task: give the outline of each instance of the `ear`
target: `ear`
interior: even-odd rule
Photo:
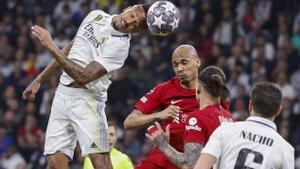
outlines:
[[[250,113],[250,115],[253,109],[252,105],[252,101],[250,100],[248,105],[248,109]]]
[[[196,61],[196,66],[199,68],[201,65],[201,61],[197,56]]]
[[[283,109],[282,105],[280,105],[276,114],[276,116],[280,115],[282,113],[282,109]]]

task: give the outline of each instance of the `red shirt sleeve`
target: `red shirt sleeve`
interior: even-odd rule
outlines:
[[[201,145],[205,145],[209,137],[205,121],[206,121],[204,116],[203,116],[198,112],[194,112],[196,113],[191,113],[188,117],[186,121],[185,129],[184,134],[184,144],[191,142],[195,142],[201,144]]]
[[[148,92],[147,94],[140,98],[140,99],[135,105],[135,109],[137,109],[141,111],[142,113],[146,114],[150,114],[154,112],[154,111],[160,107],[161,101],[163,97],[163,91],[162,86],[157,86]]]

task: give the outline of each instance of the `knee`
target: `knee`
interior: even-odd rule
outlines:
[[[52,158],[48,158],[47,161],[47,169],[58,169],[58,166],[54,165],[58,163],[57,161],[56,163],[56,160]]]

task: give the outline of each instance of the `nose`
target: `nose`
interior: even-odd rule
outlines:
[[[180,64],[178,66],[178,71],[180,72],[184,70],[184,66]]]

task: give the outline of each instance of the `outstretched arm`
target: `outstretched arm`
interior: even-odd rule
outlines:
[[[67,58],[64,54],[54,43],[49,32],[45,29],[39,26],[36,26],[32,27],[32,33],[36,36],[43,46],[47,48],[53,55],[53,56],[58,63],[67,74],[71,77],[79,84],[82,86],[101,77],[102,76],[107,73],[106,69],[99,63],[95,61],[90,62],[85,68],[84,68],[78,64],[71,60]]]
[[[35,98],[35,96],[39,89],[42,82],[46,80],[47,78],[53,74],[54,74],[58,73],[60,69],[60,65],[53,59],[49,65],[32,81],[24,91],[22,95],[22,98],[25,99],[34,100]],[[72,40],[69,44],[65,46],[62,50],[65,56],[68,56],[69,52],[73,45],[74,40]]]
[[[58,62],[54,59],[53,59],[49,65],[37,76],[35,80],[38,80],[36,81],[42,82],[47,79],[50,75],[55,74],[59,72],[61,67],[60,66]],[[65,57],[67,57],[73,45],[74,41],[74,39],[62,49],[62,53],[63,53]]]

